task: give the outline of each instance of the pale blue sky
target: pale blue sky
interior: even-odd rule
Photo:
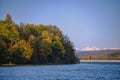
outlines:
[[[120,0],[0,0],[0,19],[5,19],[5,17],[7,13],[11,14],[12,18],[14,22],[19,24],[21,22],[27,23],[42,24],[49,25],[49,24],[58,26],[63,32],[63,33],[68,35],[75,46],[75,48],[79,48],[81,49],[85,47],[90,47],[107,48],[120,48]]]

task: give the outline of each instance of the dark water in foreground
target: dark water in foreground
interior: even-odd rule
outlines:
[[[30,66],[22,66],[6,67],[0,67],[0,80],[120,80],[120,63],[107,63],[103,62],[105,63],[84,63],[68,65],[46,65]]]

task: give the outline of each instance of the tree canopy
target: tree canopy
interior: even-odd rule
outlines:
[[[20,64],[45,64],[50,63],[61,64],[65,64],[74,63],[78,60],[77,59],[75,55],[75,52],[73,44],[68,37],[69,36],[65,36],[62,32],[57,26],[51,25],[42,25],[28,24],[24,24],[20,25],[13,23],[11,16],[8,14],[7,13],[6,19],[0,21],[0,64],[5,64],[11,62],[11,63]]]

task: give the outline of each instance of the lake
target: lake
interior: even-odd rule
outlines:
[[[36,65],[22,66],[6,67],[0,67],[0,80],[120,80],[120,63],[118,62],[98,62],[100,63],[92,62],[83,62],[78,64],[62,65]]]

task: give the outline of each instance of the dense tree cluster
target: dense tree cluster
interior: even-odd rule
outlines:
[[[8,14],[7,13],[6,19],[0,21],[0,64],[12,63],[19,64],[40,64],[55,63],[60,64],[71,63],[75,63],[76,61],[75,52],[73,44],[67,36],[63,35],[62,31],[57,27],[52,25],[42,25],[26,24],[22,24],[18,25],[14,23],[13,22],[11,16]]]

